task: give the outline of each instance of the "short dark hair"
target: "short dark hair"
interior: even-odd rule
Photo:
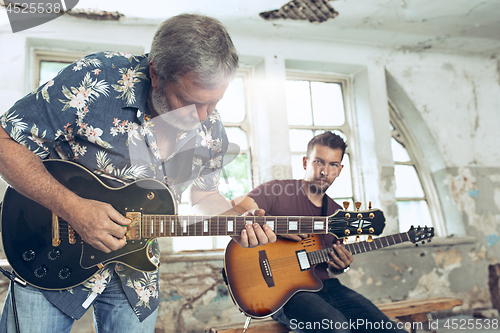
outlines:
[[[238,68],[239,57],[230,37],[224,26],[217,19],[197,14],[182,14],[169,18],[160,24],[153,39],[148,59],[153,62],[161,84],[168,82],[177,82],[182,76],[187,74],[192,75],[197,85],[207,88],[212,88],[234,77]]]
[[[344,155],[347,145],[343,138],[337,134],[330,132],[332,131],[327,131],[318,135],[317,135],[310,140],[307,147],[307,157],[309,157],[312,151],[317,144],[323,145],[332,149],[340,149],[342,152],[342,159]]]

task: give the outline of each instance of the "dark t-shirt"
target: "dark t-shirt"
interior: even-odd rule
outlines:
[[[302,188],[302,180],[273,180],[258,186],[247,195],[254,200],[260,208],[265,210],[267,216],[321,216],[322,207],[315,206],[309,199]],[[327,263],[316,265],[314,273],[317,277],[322,280],[330,279],[327,270]],[[331,198],[327,197],[328,203],[327,215],[333,215],[341,206],[334,202]],[[336,237],[332,235],[328,234],[324,236],[324,243],[325,247],[331,247]]]

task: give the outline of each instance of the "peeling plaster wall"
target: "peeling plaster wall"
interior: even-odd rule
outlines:
[[[464,305],[453,310],[460,313],[491,306],[488,284],[488,265],[500,262],[500,139],[500,73],[497,59],[423,52],[408,53],[369,46],[326,43],[320,40],[264,39],[235,34],[233,38],[240,53],[244,56],[262,59],[265,63],[263,77],[283,77],[293,60],[295,70],[300,67],[346,75],[354,79],[354,95],[360,97],[352,103],[358,118],[365,116],[374,120],[378,126],[369,129],[359,120],[358,127],[361,136],[356,140],[364,146],[359,155],[364,164],[358,176],[367,190],[363,195],[386,212],[389,233],[397,232],[397,207],[394,203],[394,180],[390,152],[390,135],[382,122],[388,119],[385,71],[389,72],[403,89],[428,130],[436,146],[434,150],[443,161],[438,164],[433,156],[425,156],[437,188],[442,187],[439,200],[455,210],[457,215],[444,211],[447,216],[452,216],[450,223],[461,224],[464,232],[457,238],[439,239],[418,248],[405,245],[356,256],[351,270],[340,278],[344,283],[376,302],[435,296],[448,296],[463,299]],[[200,332],[204,327],[233,322],[243,322],[244,318],[233,304],[220,274],[223,260],[192,261],[188,259],[181,262],[164,262],[161,267],[161,300],[156,332]],[[0,84],[0,108],[5,111],[17,99],[29,91],[25,86],[30,74],[25,72],[28,54],[27,38],[63,40],[68,49],[86,50],[86,44],[101,44],[112,47],[102,33],[104,28],[116,45],[128,45],[148,50],[155,26],[127,24],[118,26],[100,22],[88,22],[73,18],[61,18],[24,34],[14,35],[0,32],[0,49],[10,51],[0,53],[0,61],[11,64],[2,70]],[[283,95],[261,98],[258,112],[273,112],[276,107],[283,115]],[[278,121],[271,126],[260,126],[257,131],[287,132],[285,125]],[[416,140],[423,151],[431,151],[423,137]],[[90,332],[88,322],[76,324],[84,327],[80,332]],[[0,294],[5,295],[6,285],[0,283]],[[270,167],[281,167],[284,162],[273,162]],[[262,153],[258,158],[265,159],[267,153]],[[266,179],[271,176],[264,173],[261,178]],[[273,137],[268,132],[262,137]]]

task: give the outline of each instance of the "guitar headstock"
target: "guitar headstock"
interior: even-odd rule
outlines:
[[[380,235],[383,231],[385,227],[385,217],[382,211],[378,209],[370,209],[366,211],[351,211],[339,209],[332,215],[328,218],[328,232],[340,238],[359,235]],[[358,202],[355,206],[359,209]]]
[[[419,242],[425,243],[425,239],[429,243],[434,236],[434,228],[425,226],[426,227],[422,227],[418,226],[416,229],[414,226],[411,226],[407,233],[409,237],[411,242],[413,242],[417,247]]]

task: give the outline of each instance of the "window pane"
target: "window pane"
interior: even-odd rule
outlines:
[[[318,82],[311,82],[312,104],[314,120],[314,125],[319,126],[340,126],[344,124],[345,118],[344,106],[341,88],[341,85],[336,83]]]
[[[398,141],[393,138],[391,140],[392,153],[393,155],[393,160],[397,162],[407,162],[411,161],[410,157],[407,151]]]
[[[306,155],[304,154],[297,155],[299,154],[291,156],[292,170],[293,179],[303,179],[305,170],[303,168],[303,157]]]
[[[426,201],[422,200],[423,201],[398,201],[398,212],[400,232],[404,232],[408,231],[411,226],[433,226],[428,206]]]
[[[225,93],[223,98],[219,101],[216,107],[220,114],[223,122],[242,122],[245,118],[246,110],[245,99],[244,78],[240,76],[236,76],[233,81],[231,81]]]
[[[238,145],[239,149],[244,151],[248,150],[248,141],[246,132],[237,127],[225,127],[229,142]],[[230,151],[235,150],[230,145],[229,150]]]
[[[396,194],[396,198],[424,198],[424,193],[420,181],[414,166],[404,165],[395,165]]]
[[[288,120],[289,125],[312,125],[311,99],[309,85],[309,81],[286,81],[286,97]]]
[[[230,200],[248,193],[250,187],[249,160],[247,154],[240,154],[229,163],[225,165],[222,171],[219,187],[219,191],[226,199]],[[235,157],[228,154],[224,157],[230,159]]]
[[[39,86],[54,78],[59,72],[60,71],[69,65],[71,63],[59,62],[40,61],[40,73]]]
[[[307,150],[307,146],[308,142],[312,139],[314,135],[312,130],[305,130],[291,129],[289,132],[290,144],[290,148],[291,152],[306,152]]]
[[[345,154],[342,163],[344,166],[339,176],[330,187],[327,191],[327,195],[333,198],[349,198],[353,196],[352,183],[351,169],[350,164],[350,159],[348,154]]]

